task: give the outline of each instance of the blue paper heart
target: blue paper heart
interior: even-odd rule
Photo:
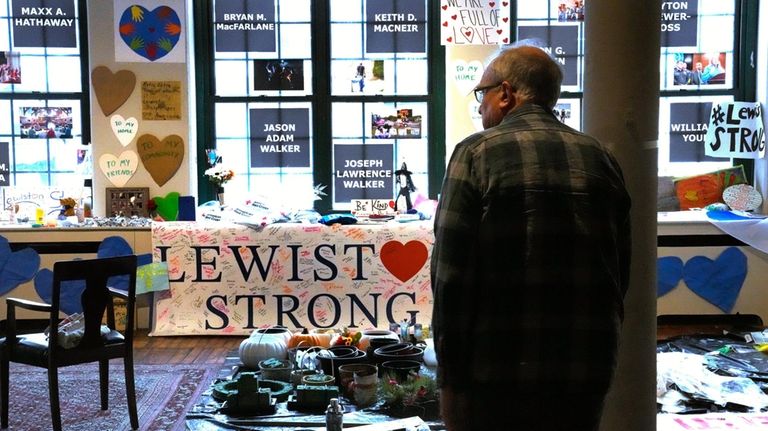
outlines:
[[[40,257],[36,251],[30,248],[26,248],[12,253],[8,240],[4,237],[0,235],[0,295],[4,295],[24,283],[32,279],[37,272],[40,266]]]
[[[676,287],[683,277],[683,262],[681,258],[676,256],[669,256],[665,257],[657,258],[657,297],[662,297]]]
[[[715,261],[703,256],[695,256],[686,262],[683,272],[683,278],[690,289],[699,296],[716,306],[726,313],[730,313],[733,308],[747,274],[747,257],[742,251],[735,247],[729,247]]]
[[[119,32],[122,39],[129,48],[138,54],[152,61],[162,58],[170,52],[179,41],[182,28],[180,19],[177,13],[170,6],[160,6],[151,11],[139,5],[131,5],[122,13],[119,24]]]
[[[124,238],[118,236],[106,237],[99,246],[97,253],[97,257],[102,258],[124,256],[133,254],[132,248]],[[121,290],[126,291],[128,284],[128,276],[118,276],[110,278],[108,282],[110,286]],[[137,255],[137,266],[148,264],[152,262],[152,255],[148,253],[147,254]]]

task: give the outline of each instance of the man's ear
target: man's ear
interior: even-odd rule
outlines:
[[[511,111],[518,104],[518,100],[515,88],[510,85],[508,81],[503,81],[501,85],[501,93],[499,100],[499,108],[505,112]]]

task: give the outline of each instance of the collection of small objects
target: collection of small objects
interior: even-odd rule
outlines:
[[[277,403],[285,402],[288,410],[312,413],[325,413],[327,430],[341,430],[346,405],[355,411],[373,406],[379,401],[379,382],[381,378],[391,385],[404,384],[422,378],[430,388],[417,387],[421,395],[437,396],[433,377],[424,375],[422,366],[433,367],[437,365],[428,329],[406,319],[390,326],[390,330],[372,329],[358,331],[348,330],[305,330],[293,332],[283,326],[257,329],[240,344],[239,353],[242,365],[231,378],[214,383],[211,396],[221,403],[220,412],[233,416],[271,415],[275,413]]]

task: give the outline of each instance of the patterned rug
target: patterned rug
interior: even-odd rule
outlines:
[[[140,430],[153,431],[173,431],[185,429],[184,415],[203,390],[207,389],[222,365],[192,365],[135,365],[135,381]],[[127,409],[122,361],[113,361],[110,365],[109,410],[101,411],[99,401],[98,367],[96,363],[59,368],[59,393],[62,415],[62,422],[64,431],[119,431],[131,429]],[[51,422],[46,369],[10,363],[9,430],[51,430]]]

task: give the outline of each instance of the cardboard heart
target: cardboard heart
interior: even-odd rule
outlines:
[[[134,90],[136,82],[136,77],[133,72],[126,70],[121,70],[113,74],[109,68],[105,66],[97,66],[91,73],[91,79],[98,103],[105,116],[110,115],[126,102]]]
[[[121,16],[119,24],[119,33],[125,44],[133,51],[139,55],[151,61],[157,60],[165,56],[174,49],[180,38],[182,28],[180,18],[174,9],[168,6],[160,6],[150,11],[142,6],[134,4],[125,9]]]
[[[177,219],[180,193],[176,192],[170,192],[164,197],[156,196],[158,197],[153,197],[158,214],[166,221],[174,221]]]
[[[103,154],[99,159],[99,165],[102,171],[109,181],[116,187],[123,187],[135,173],[138,167],[138,155],[133,151],[128,150],[121,153],[119,157],[109,153]]]
[[[137,143],[138,153],[142,161],[144,166],[158,185],[163,186],[175,173],[181,165],[184,157],[185,148],[183,139],[177,135],[171,135],[166,137],[161,141],[153,135],[149,134],[139,136]]]
[[[731,312],[745,280],[747,272],[747,259],[745,254],[736,247],[731,247],[722,252],[715,261],[703,256],[696,256],[687,261],[683,270],[683,278],[689,288],[696,294],[727,313]]]
[[[11,248],[7,239],[0,235],[0,295],[4,295],[24,283],[32,279],[38,271],[41,260],[39,254],[33,249],[28,247],[14,252]]]
[[[681,258],[676,256],[665,256],[657,259],[657,297],[662,297],[676,287],[682,279],[684,266]]]
[[[127,146],[135,137],[138,131],[138,121],[133,117],[125,119],[120,115],[115,115],[111,117],[111,125],[113,132],[123,147]]]
[[[482,77],[484,66],[480,61],[476,60],[468,62],[464,60],[458,60],[453,62],[453,79],[461,95],[468,95],[472,89],[476,87]]]
[[[384,266],[390,273],[403,282],[405,282],[417,274],[426,262],[428,255],[427,247],[421,242],[416,240],[408,241],[405,245],[398,241],[390,241],[384,244],[380,251],[380,258]]]

